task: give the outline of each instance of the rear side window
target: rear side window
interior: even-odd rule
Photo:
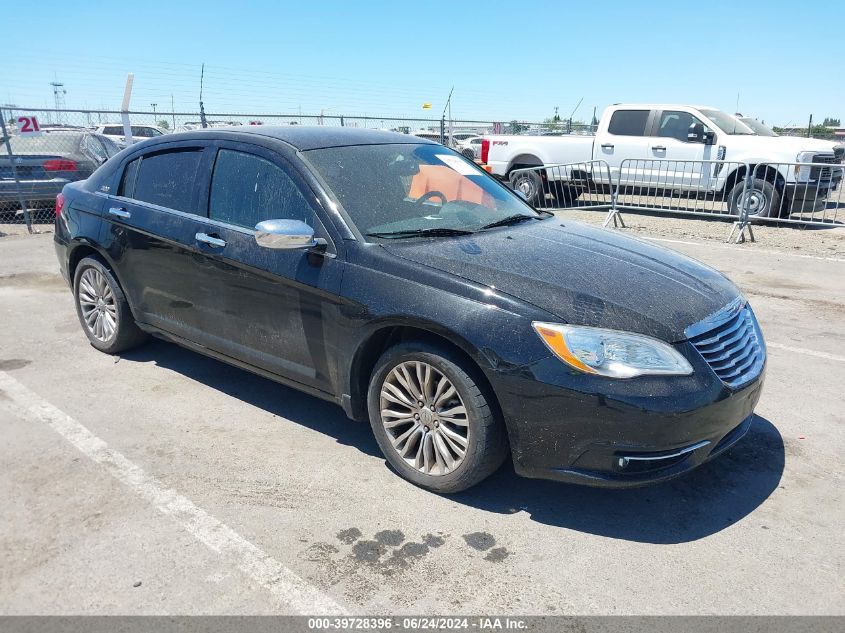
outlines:
[[[176,150],[153,154],[142,157],[132,197],[137,200],[188,213],[194,213],[192,206],[193,191],[200,159],[202,154],[201,150]]]
[[[625,136],[644,136],[647,122],[649,115],[649,110],[617,110],[612,115],[608,130],[610,134]]]
[[[106,126],[103,130],[103,134],[110,135],[116,135],[123,136],[124,132],[122,126]]]
[[[233,150],[221,149],[217,156],[212,178],[209,202],[209,218],[251,229],[259,222],[270,219],[288,219],[299,220],[313,226],[313,211],[297,185],[280,167],[258,156]]]

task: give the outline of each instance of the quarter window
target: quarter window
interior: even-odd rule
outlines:
[[[140,157],[128,163],[121,178],[121,180],[117,194],[118,196],[131,198],[134,191],[135,181],[137,176],[138,168],[140,164]]]
[[[251,229],[259,222],[270,219],[286,219],[299,220],[314,226],[313,211],[300,190],[291,178],[278,166],[258,156],[233,150],[221,149],[217,156],[212,178],[209,205],[209,218]]]
[[[192,202],[195,181],[202,152],[193,148],[158,153],[142,157],[132,198],[187,213],[194,213]]]
[[[612,115],[608,130],[610,134],[625,136],[644,136],[647,122],[650,112],[647,110],[617,110]]]

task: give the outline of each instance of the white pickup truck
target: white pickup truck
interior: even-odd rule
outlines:
[[[592,186],[607,187],[617,183],[624,188],[671,189],[723,196],[734,214],[738,211],[747,164],[752,170],[751,213],[762,218],[782,214],[784,209],[795,211],[815,206],[840,184],[843,172],[841,167],[796,167],[793,163],[840,164],[845,156],[845,147],[828,141],[804,138],[761,136],[735,117],[710,107],[660,104],[616,104],[605,109],[595,136],[555,136],[487,135],[481,143],[481,160],[495,176],[510,180],[513,187],[535,202],[548,193],[573,199],[588,181]],[[562,169],[515,171],[524,168],[551,165],[572,165]]]

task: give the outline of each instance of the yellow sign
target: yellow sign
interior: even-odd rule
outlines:
[[[432,106],[431,103],[424,103],[422,107],[422,109],[431,109]]]

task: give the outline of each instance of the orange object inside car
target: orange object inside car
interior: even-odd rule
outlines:
[[[431,191],[437,191],[442,193],[448,201],[460,200],[479,204],[491,208],[495,208],[495,203],[492,197],[471,181],[448,166],[442,165],[420,165],[418,173],[413,177],[408,195],[411,199],[416,199]]]

